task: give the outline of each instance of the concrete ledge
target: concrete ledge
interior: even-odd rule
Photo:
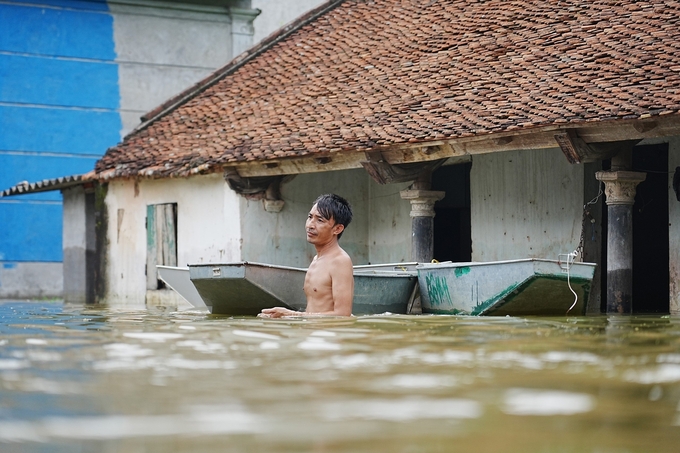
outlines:
[[[160,290],[147,290],[145,299],[147,308],[161,309],[165,311],[171,311],[184,310],[193,308],[193,306],[173,290],[167,289]]]
[[[63,265],[59,262],[17,262],[1,261],[0,266],[0,299],[40,299],[63,298]]]

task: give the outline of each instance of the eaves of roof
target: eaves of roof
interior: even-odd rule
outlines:
[[[30,183],[27,181],[23,181],[7,189],[0,192],[0,197],[4,197],[18,195],[22,195],[50,191],[59,190],[79,185],[87,184],[93,180],[94,173],[92,172],[80,175],[74,175],[55,178],[42,180],[37,182]]]

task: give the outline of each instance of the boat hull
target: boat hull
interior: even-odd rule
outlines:
[[[194,308],[204,310],[208,308],[190,279],[190,270],[187,268],[157,265],[158,274],[160,279],[168,286],[176,292],[190,304],[191,304]]]
[[[306,307],[306,299],[303,288],[306,269],[250,262],[237,262],[233,263],[189,265],[191,280],[203,300],[210,309],[212,314],[238,316],[258,315],[262,309],[279,306],[302,312]],[[354,271],[355,287],[353,306],[353,314],[358,315],[386,313],[406,313],[417,282],[417,272],[414,266],[383,264],[374,266],[357,266]]]
[[[477,263],[452,263],[422,264],[417,267],[421,293],[422,313],[441,314],[489,315],[497,316],[508,315],[520,316],[533,315],[549,316],[570,314],[579,315],[584,314],[596,265],[589,263],[570,263],[568,271],[562,268],[567,264],[551,260],[525,259],[520,260]],[[576,305],[570,310],[576,298],[569,288],[571,286],[577,296]]]
[[[417,272],[384,270],[366,271],[354,271],[354,284],[353,315],[362,315],[381,314],[387,312],[397,314],[406,314],[417,283]]]
[[[306,300],[303,290],[306,269],[249,262],[236,262],[234,263],[189,265],[191,280],[204,301],[213,314],[241,316],[257,315],[262,309],[279,306],[302,312],[306,305]]]

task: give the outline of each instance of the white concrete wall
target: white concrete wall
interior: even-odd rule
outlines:
[[[277,0],[251,0],[252,7],[262,10],[260,15],[254,21],[255,32],[253,42],[257,43],[285,25],[310,10],[326,2],[326,0],[289,0],[285,1]]]
[[[226,64],[233,58],[294,19],[325,1],[319,0],[293,0],[284,2],[273,0],[255,0],[251,2],[252,12],[247,14],[248,9],[241,9],[231,16],[228,9],[224,7],[171,2],[136,0],[134,2],[108,1],[110,10],[114,18],[114,37],[116,48],[121,102],[120,109],[122,123],[121,138],[139,124],[142,116]],[[256,14],[257,9],[262,11],[249,26],[250,14]]]
[[[62,191],[63,199],[63,224],[62,239],[64,268],[67,272],[63,280],[63,297],[66,302],[73,303],[87,303],[87,280],[88,276],[87,267],[87,245],[88,234],[95,234],[87,231],[86,195],[83,186],[75,186]],[[95,245],[91,243],[91,248]]]
[[[107,285],[106,302],[113,306],[145,307],[146,280],[145,272],[146,260],[146,208],[148,204],[178,203],[177,240],[178,265],[183,267],[190,263],[225,262],[241,260],[239,205],[239,196],[229,189],[221,175],[209,175],[190,178],[140,181],[136,189],[132,181],[117,181],[109,184],[106,202],[108,213],[108,247],[106,255]]]
[[[558,254],[572,252],[577,247],[580,236],[583,200],[583,166],[569,164],[560,149],[517,151],[474,156],[471,172],[471,203],[472,261],[490,261],[533,257],[538,258],[557,259]]]
[[[300,175],[282,186],[282,197],[286,204],[280,213],[265,212],[264,201],[241,199],[243,241],[243,259],[253,261],[301,267],[307,267],[315,254],[314,248],[306,242],[304,231],[305,220],[315,198],[322,193],[336,193],[348,199],[353,209],[354,218],[339,243],[350,255],[355,265],[373,263],[398,262],[408,261],[410,257],[411,235],[410,202],[400,199],[399,192],[408,184],[394,184],[382,186],[374,182],[363,169]]]
[[[243,241],[243,256],[244,260],[302,267],[307,267],[315,254],[314,247],[307,243],[304,228],[306,218],[314,200],[320,195],[326,193],[335,193],[347,199],[353,208],[353,220],[340,240],[340,244],[350,255],[354,264],[367,264],[369,255],[368,246],[369,207],[368,198],[368,177],[364,170],[346,170],[300,175],[282,186],[282,197],[285,202],[283,210],[279,213],[265,212],[263,200],[252,201],[242,198],[241,202]]]
[[[0,263],[0,299],[16,300],[21,299],[49,299],[61,297],[63,290],[63,266],[61,262],[29,262],[25,263],[17,262],[8,262],[6,263]]]
[[[249,200],[232,192],[220,175],[156,181],[140,181],[137,192],[133,183],[124,181],[111,183],[106,200],[109,214],[108,299],[113,305],[144,306],[145,290],[146,237],[145,222],[147,204],[178,203],[178,263],[182,266],[191,263],[247,260],[303,267],[307,267],[316,252],[305,240],[304,221],[313,201],[319,194],[333,192],[346,197],[353,206],[354,218],[340,242],[352,257],[354,264],[409,261],[411,227],[410,204],[398,195],[409,184],[377,185],[362,169],[301,175],[283,185],[281,190],[285,205],[280,213],[266,212],[263,200]],[[583,201],[583,166],[569,164],[559,149],[520,151],[475,156],[471,172],[471,205],[473,261],[486,261],[532,257],[555,259],[558,254],[573,251],[578,244]],[[670,279],[671,312],[680,313],[680,207],[672,188],[672,172],[669,176]],[[669,172],[680,166],[680,138],[674,138],[669,144]]]
[[[401,199],[399,192],[407,188],[411,184],[407,183],[380,185],[369,178],[369,262],[373,264],[403,262],[410,261],[411,247],[411,228],[412,221],[410,217],[411,206],[409,201]]]
[[[192,85],[232,59],[231,32],[231,20],[225,8],[221,8],[165,2],[138,2],[134,5],[109,1],[109,7],[114,19],[114,29],[119,77],[119,87],[121,100],[120,111],[123,127],[121,138],[139,124],[141,116]]]
[[[71,248],[85,250],[87,234],[86,229],[85,194],[82,186],[77,186],[63,191],[63,211],[64,227],[62,237],[62,243],[64,250]]]

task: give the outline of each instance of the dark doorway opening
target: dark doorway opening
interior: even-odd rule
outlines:
[[[433,172],[432,183],[432,190],[445,191],[446,196],[435,204],[433,251],[434,258],[439,261],[467,262],[471,260],[472,247],[471,242],[470,195],[470,175],[471,163],[443,166]]]
[[[638,185],[633,210],[633,313],[669,313],[669,253],[668,144],[635,147],[633,151],[633,170],[647,173],[645,181]]]
[[[635,201],[633,208],[633,256],[632,309],[634,314],[648,314],[668,313],[670,308],[669,295],[669,260],[668,157],[668,144],[634,146],[632,160],[632,171],[646,172],[646,179],[637,186]],[[603,203],[602,265],[602,312],[606,311],[606,303],[607,285],[606,281],[607,233],[607,205]],[[603,170],[609,170],[612,163],[608,160],[603,162]]]

